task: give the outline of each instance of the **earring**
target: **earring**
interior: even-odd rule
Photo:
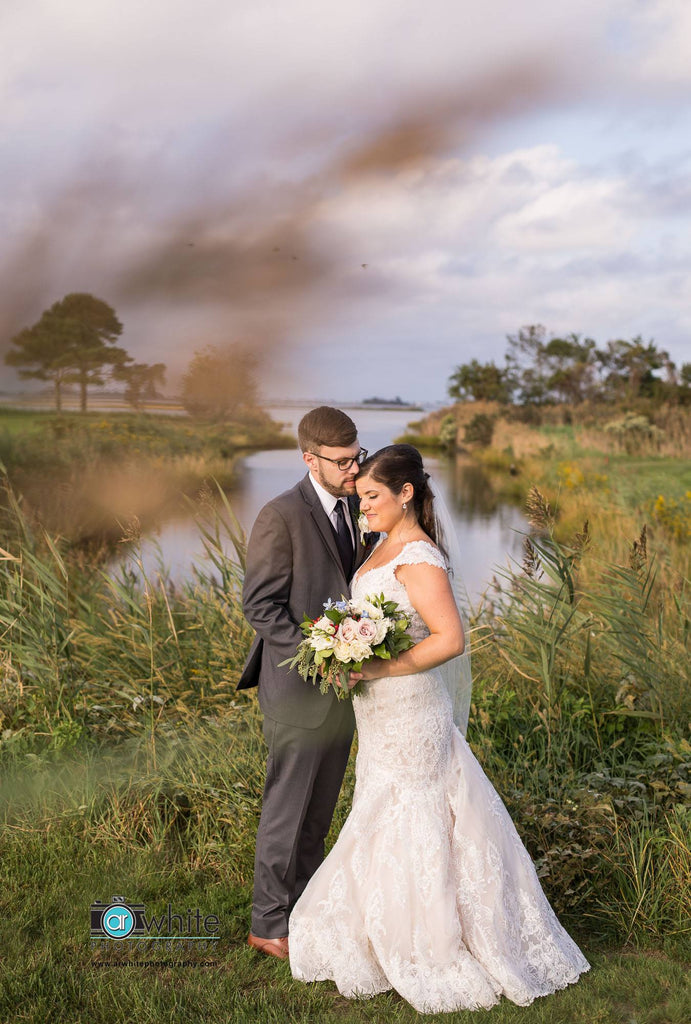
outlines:
[[[407,509],[407,504],[405,501],[402,505],[402,508],[405,512]]]

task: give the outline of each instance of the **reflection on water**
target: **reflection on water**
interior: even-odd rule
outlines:
[[[425,467],[434,477],[455,521],[464,561],[465,583],[471,599],[474,603],[490,583],[495,565],[506,565],[507,557],[520,558],[522,539],[517,532],[526,529],[526,521],[519,509],[499,500],[483,468],[468,459],[438,459],[426,456]],[[257,452],[244,459],[236,487],[230,495],[231,505],[244,528],[248,533],[259,510],[271,498],[294,485],[306,470],[300,452],[296,449]],[[201,561],[203,550],[195,523],[190,517],[164,522],[150,539],[142,544],[146,570],[156,570],[158,559],[168,568],[173,579],[189,574],[192,560]],[[358,424],[360,443],[372,453],[404,432],[409,420],[421,414],[366,409],[353,411],[352,416]],[[293,432],[305,409],[273,409],[271,414],[280,421],[289,423]]]
[[[474,462],[468,457],[459,457],[453,462],[445,461],[445,477],[448,490],[454,505],[459,515],[474,516],[486,516],[494,514],[502,503],[497,494],[488,475],[482,466]]]
[[[521,533],[528,530],[527,521],[519,508],[499,499],[488,476],[482,467],[466,458],[444,459],[440,460],[426,459],[427,468],[438,482],[455,523],[463,558],[463,570],[467,591],[474,604],[491,581],[496,565],[505,566],[509,558],[521,560],[523,538]]]

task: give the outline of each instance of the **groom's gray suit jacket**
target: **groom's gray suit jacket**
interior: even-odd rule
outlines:
[[[322,696],[318,687],[278,663],[293,657],[303,636],[299,626],[305,615],[315,620],[322,612],[324,602],[331,597],[334,601],[349,595],[349,581],[343,569],[336,544],[335,534],[308,474],[296,486],[269,502],[259,513],[248,542],[243,602],[244,615],[257,632],[237,688],[259,687],[259,702],[265,716],[283,724],[311,729],[322,725],[336,697],[331,693]],[[355,549],[352,572],[358,568],[367,553],[354,522]],[[350,500],[351,517],[355,518],[357,502]]]

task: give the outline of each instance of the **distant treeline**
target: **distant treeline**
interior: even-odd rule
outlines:
[[[448,392],[451,398],[466,401],[494,401],[504,404],[541,406],[562,403],[576,405],[587,401],[612,403],[629,402],[642,398],[661,404],[667,402],[691,405],[691,361],[678,368],[667,353],[650,340],[646,345],[640,335],[629,340],[609,340],[603,348],[593,340],[574,333],[561,337],[549,337],[543,325],[530,325],[507,337],[508,347],[503,366],[497,366],[493,361],[482,363],[476,359],[458,366],[449,379]]]

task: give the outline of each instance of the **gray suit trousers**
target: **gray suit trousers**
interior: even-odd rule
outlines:
[[[349,702],[334,702],[323,725],[317,729],[305,729],[277,722],[265,716],[263,729],[268,748],[267,772],[257,838],[251,932],[261,937],[274,938],[288,935],[288,918],[293,906],[324,858],[324,845],[338,797],[353,736],[353,721]],[[290,780],[299,780],[299,785],[289,786]]]

